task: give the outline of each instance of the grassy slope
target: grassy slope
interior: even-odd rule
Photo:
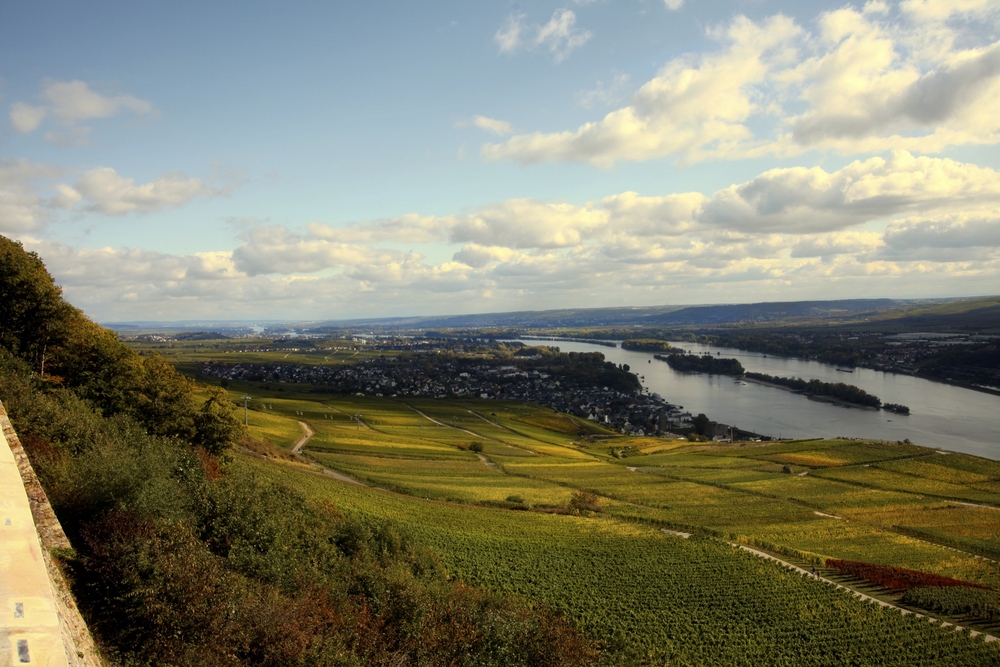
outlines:
[[[308,421],[317,432],[308,447],[315,460],[374,485],[401,491],[409,497],[372,489],[356,489],[284,467],[264,468],[262,474],[284,477],[314,497],[330,499],[343,510],[391,517],[409,526],[431,545],[458,577],[527,595],[566,609],[604,638],[644,652],[666,646],[664,654],[696,662],[708,656],[723,665],[735,655],[710,647],[704,636],[686,650],[675,638],[731,629],[724,621],[695,605],[676,618],[664,609],[662,600],[694,595],[701,605],[714,596],[743,600],[742,595],[775,597],[779,621],[817,606],[841,611],[820,621],[842,629],[838,636],[853,636],[857,604],[832,600],[788,580],[771,565],[750,562],[715,543],[681,543],[652,529],[658,525],[682,527],[809,556],[847,558],[909,567],[1000,587],[1000,568],[994,563],[933,543],[937,542],[988,555],[1000,552],[1000,511],[958,504],[971,499],[1000,506],[1000,464],[964,455],[942,455],[915,446],[847,441],[807,441],[747,446],[696,445],[645,438],[588,441],[580,437],[589,426],[543,408],[491,401],[397,400],[298,393],[287,390],[265,400],[273,409],[256,415],[267,418],[273,433],[285,432],[288,445],[300,434],[295,420]],[[486,508],[473,504],[518,497],[530,505],[565,505],[575,489],[591,489],[603,496],[604,518],[586,519]],[[701,559],[715,560],[737,585],[720,593]],[[776,650],[776,636],[743,631],[734,642]],[[695,569],[686,576],[698,586],[680,591],[668,572],[683,562]],[[487,466],[466,448],[478,441],[495,467]],[[915,630],[892,626],[879,631],[902,638]],[[613,451],[627,451],[628,459],[613,459]],[[830,636],[835,651],[850,650]],[[884,624],[883,614],[863,623]],[[361,428],[350,415],[362,413]],[[810,625],[809,636],[825,636]],[[787,463],[796,475],[780,472]]]

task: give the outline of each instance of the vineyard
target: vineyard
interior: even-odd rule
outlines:
[[[849,594],[792,573],[718,541],[694,538],[686,540],[634,524],[601,517],[585,518],[499,510],[421,500],[350,487],[281,467],[260,465],[259,474],[289,481],[314,499],[333,503],[339,511],[390,519],[433,548],[453,577],[542,601],[564,611],[607,645],[617,664],[797,665],[988,665],[1000,660],[1000,648],[913,618],[859,603]]]
[[[708,445],[649,438],[591,438],[593,426],[543,408],[498,401],[391,400],[359,397],[287,395],[271,397],[255,434],[282,433],[271,420],[307,421],[316,432],[305,453],[318,463],[378,489],[355,488],[282,464],[240,460],[261,475],[289,482],[315,500],[330,502],[342,513],[391,519],[434,550],[453,577],[549,604],[568,613],[623,663],[734,664],[993,664],[1000,660],[996,647],[855,601],[850,596],[734,549],[726,542],[753,545],[805,564],[824,565],[828,559],[868,563],[881,572],[918,571],[931,584],[954,580],[1000,589],[1000,565],[980,557],[1000,551],[1000,494],[989,491],[1000,479],[1000,465],[963,455],[942,455],[911,444],[832,440]],[[594,491],[597,513],[576,509],[572,495],[579,490]],[[689,541],[661,533],[659,528],[695,533]],[[973,498],[983,506],[960,505]],[[894,655],[879,652],[894,645]]]
[[[908,591],[912,589],[938,587],[964,587],[985,590],[993,590],[988,587],[973,583],[903,568],[836,559],[827,559],[826,566],[837,570],[844,574],[866,581],[880,587],[896,591]]]

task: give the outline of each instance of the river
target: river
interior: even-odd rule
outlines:
[[[740,384],[728,376],[682,373],[653,358],[653,354],[578,342],[522,340],[527,345],[556,345],[564,352],[599,352],[615,364],[628,364],[649,391],[660,394],[667,402],[681,405],[693,414],[704,413],[712,420],[773,437],[795,438],[848,436],[897,441],[907,439],[918,444],[1000,460],[1000,397],[910,376],[857,368],[847,374],[828,364],[685,342],[672,343],[678,347],[697,353],[738,359],[746,370],[782,376],[851,384],[879,397],[884,402],[910,406],[911,415],[900,415],[884,411],[843,407],[810,399],[781,389],[752,383]]]

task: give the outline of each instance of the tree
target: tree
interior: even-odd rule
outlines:
[[[692,419],[695,432],[700,435],[705,435],[710,419],[703,413],[701,413]]]
[[[137,401],[138,417],[150,433],[163,436],[174,436],[188,439],[193,434],[195,409],[191,394],[191,382],[178,372],[157,353],[142,359],[140,374],[140,394]]]
[[[63,301],[61,292],[36,253],[25,251],[20,243],[0,235],[0,301],[3,305],[4,312],[0,322],[0,344],[31,364],[34,371],[43,376],[45,361],[55,347],[61,343],[67,331],[66,321],[78,311]]]
[[[220,388],[214,388],[211,394],[194,418],[194,437],[192,441],[195,445],[199,445],[212,454],[218,455],[233,445],[246,435],[245,425],[241,424],[235,413],[237,407],[228,397],[225,391]]]

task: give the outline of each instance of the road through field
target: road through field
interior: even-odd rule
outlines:
[[[457,430],[467,433],[477,438],[489,440],[496,440],[469,430],[441,422],[431,417],[419,410],[408,404],[402,403],[422,417],[440,426]]]
[[[303,447],[314,434],[314,432],[309,425],[301,421],[297,422],[303,431],[303,435],[294,445],[291,451],[296,454],[300,453]]]

